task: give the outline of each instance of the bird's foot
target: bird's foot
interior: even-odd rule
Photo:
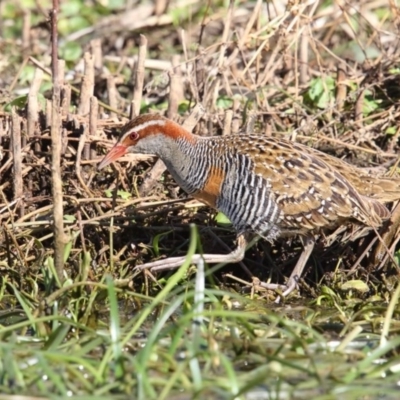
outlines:
[[[238,239],[238,246],[231,252],[227,254],[193,254],[190,259],[190,264],[198,264],[202,260],[208,264],[222,264],[235,263],[239,262],[243,259],[246,248],[247,240],[243,235],[240,235]],[[165,270],[170,270],[178,268],[183,264],[189,260],[187,256],[180,257],[171,257],[140,265],[135,267],[135,271],[149,270],[151,272],[157,272]]]
[[[295,275],[290,277],[286,286],[286,290],[284,290],[282,294],[277,297],[275,301],[276,304],[279,304],[281,300],[281,296],[283,298],[287,296],[295,290],[299,288],[299,285],[298,285],[300,278],[298,275]]]
[[[135,272],[140,272],[146,270],[152,272],[158,272],[162,271],[175,269],[181,266],[185,261],[187,257],[171,257],[169,258],[161,259],[159,260],[136,266],[134,269]],[[196,265],[202,255],[195,254],[192,258],[191,262]]]
[[[287,296],[291,293],[298,288],[299,277],[296,275],[294,276],[289,278],[287,284],[283,285],[279,284],[267,283],[259,282],[258,285],[266,289],[271,290],[278,292],[278,296],[275,301],[276,305],[280,303],[281,299]]]

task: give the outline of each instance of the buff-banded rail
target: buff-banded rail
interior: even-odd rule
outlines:
[[[117,142],[97,167],[101,169],[128,153],[152,154],[161,158],[170,173],[180,187],[191,196],[224,213],[231,221],[238,234],[237,248],[228,254],[197,254],[192,257],[193,264],[201,257],[208,263],[232,263],[241,261],[244,257],[246,246],[255,236],[271,241],[280,237],[300,236],[304,248],[286,285],[262,284],[265,288],[278,289],[285,296],[294,290],[315,244],[315,235],[336,228],[347,221],[377,229],[391,214],[383,203],[400,198],[400,186],[398,181],[375,178],[341,160],[299,143],[279,138],[248,134],[202,137],[189,132],[175,122],[157,114],[145,114],[135,118],[122,128]],[[182,264],[186,257],[172,257],[140,265],[140,269],[148,268],[154,271],[175,268]]]

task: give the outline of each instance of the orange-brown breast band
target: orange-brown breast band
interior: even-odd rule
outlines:
[[[199,190],[193,194],[193,196],[208,205],[215,208],[216,206],[217,199],[221,192],[221,187],[223,182],[225,178],[225,173],[222,169],[214,167],[210,167],[207,180],[203,188],[204,189]]]

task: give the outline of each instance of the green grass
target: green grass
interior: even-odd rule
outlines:
[[[390,305],[376,304],[342,303],[341,308],[330,309],[310,304],[273,308],[260,298],[254,299],[204,284],[207,274],[199,273],[195,282],[185,279],[189,264],[185,263],[166,282],[163,288],[152,298],[131,291],[118,289],[108,275],[103,283],[79,282],[54,293],[35,307],[27,295],[13,288],[20,308],[2,312],[0,319],[0,392],[4,394],[19,394],[57,398],[90,395],[98,399],[105,398],[169,399],[178,398],[251,398],[251,394],[260,393],[261,398],[310,398],[317,399],[396,398],[400,373],[398,351],[400,340],[398,323],[391,324],[393,313],[398,313],[399,288],[394,294]],[[196,230],[193,226],[188,256],[195,252],[198,240]]]

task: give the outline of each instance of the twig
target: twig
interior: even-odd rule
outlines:
[[[33,64],[42,70],[47,74],[52,77],[52,72],[41,63],[33,57],[32,56],[28,58]],[[113,110],[109,105],[103,102],[99,101],[99,105],[101,105],[104,109],[115,112],[116,113],[124,117],[128,116],[124,113],[117,110]],[[75,93],[80,93],[79,89],[75,88],[74,86],[70,86],[69,89]],[[70,103],[66,102],[69,108]],[[67,107],[66,113],[68,113],[68,109]],[[63,115],[67,115],[64,112]],[[65,111],[64,109],[63,112]]]
[[[337,111],[340,112],[342,111],[347,94],[347,88],[345,83],[346,75],[346,66],[343,64],[339,64],[337,67],[337,77],[336,98],[336,103]]]
[[[80,95],[78,113],[82,115],[88,115],[90,110],[90,99],[93,95],[94,91],[94,57],[90,53],[86,52],[84,55],[84,59],[85,71],[82,80]]]
[[[36,127],[39,117],[39,113],[38,94],[41,84],[43,75],[43,71],[37,68],[35,71],[34,77],[31,84],[28,97],[27,129],[27,133],[30,138],[34,135]]]
[[[308,71],[309,53],[308,48],[309,50],[309,38],[310,34],[308,25],[303,31],[300,37],[299,56],[299,70],[300,72],[299,77],[299,81],[300,85],[306,84],[308,80]]]
[[[52,52],[52,80],[53,84],[52,107],[52,114],[51,135],[52,143],[51,147],[52,153],[52,163],[51,167],[52,175],[53,202],[54,232],[54,249],[55,255],[54,260],[55,268],[59,282],[62,283],[64,279],[63,269],[64,265],[64,247],[66,242],[64,233],[63,214],[63,202],[62,181],[60,164],[61,162],[61,144],[60,103],[60,98],[61,80],[64,78],[59,76],[59,61],[57,55],[58,45],[57,16],[59,8],[59,0],[53,0],[53,8],[51,12]]]
[[[224,29],[222,35],[220,48],[218,62],[218,72],[221,73],[223,72],[224,61],[226,58],[226,50],[228,46],[228,37],[232,32],[232,28],[231,30],[234,8],[235,3],[233,0],[229,0],[229,4],[225,21]],[[217,77],[213,88],[213,92],[211,93],[212,105],[213,106],[215,105],[219,93],[220,83],[220,79],[221,78]]]
[[[231,129],[233,117],[233,110],[227,110],[225,113],[224,123],[223,127],[223,131],[222,135],[225,136],[230,134],[231,133]]]
[[[361,90],[357,98],[357,100],[355,106],[355,123],[358,128],[363,128],[363,112],[364,96],[365,90]]]
[[[20,122],[21,124],[20,118],[14,109],[12,111],[12,140],[13,166],[13,181],[14,195],[14,199],[21,198],[23,194],[22,164],[21,139],[21,133]],[[23,213],[23,208],[20,208],[20,217]]]
[[[93,53],[94,63],[94,67],[97,71],[101,71],[103,66],[103,60],[101,43],[101,39],[94,39],[90,41],[91,51],[92,55]]]
[[[24,10],[23,8],[23,16],[22,21],[23,19],[22,30],[22,47],[25,51],[29,49],[30,45],[31,34],[30,29],[31,31],[31,13],[29,9],[25,8]]]
[[[112,75],[108,75],[110,76],[107,76],[107,87],[109,102],[110,107],[115,110],[118,109],[118,92],[116,86],[114,77]],[[116,113],[112,111],[111,110],[110,114],[111,119],[116,117]]]
[[[98,105],[98,101],[97,99],[94,95],[90,100],[90,105],[89,126],[89,133],[90,137],[95,137],[96,135],[97,127]],[[91,159],[95,159],[97,158],[97,154],[95,146],[95,144],[92,139],[90,142],[90,151],[89,158]]]
[[[181,75],[179,67],[179,63],[180,59],[179,56],[173,56],[172,63],[173,67],[169,74],[170,78],[169,105],[168,103],[167,117],[172,118],[178,113],[179,100],[180,102],[183,98],[183,91]]]
[[[136,65],[135,72],[134,85],[133,102],[131,112],[131,118],[140,114],[140,110],[142,95],[144,84],[145,71],[144,67],[147,51],[147,40],[144,35],[140,35],[140,42],[138,59]]]

